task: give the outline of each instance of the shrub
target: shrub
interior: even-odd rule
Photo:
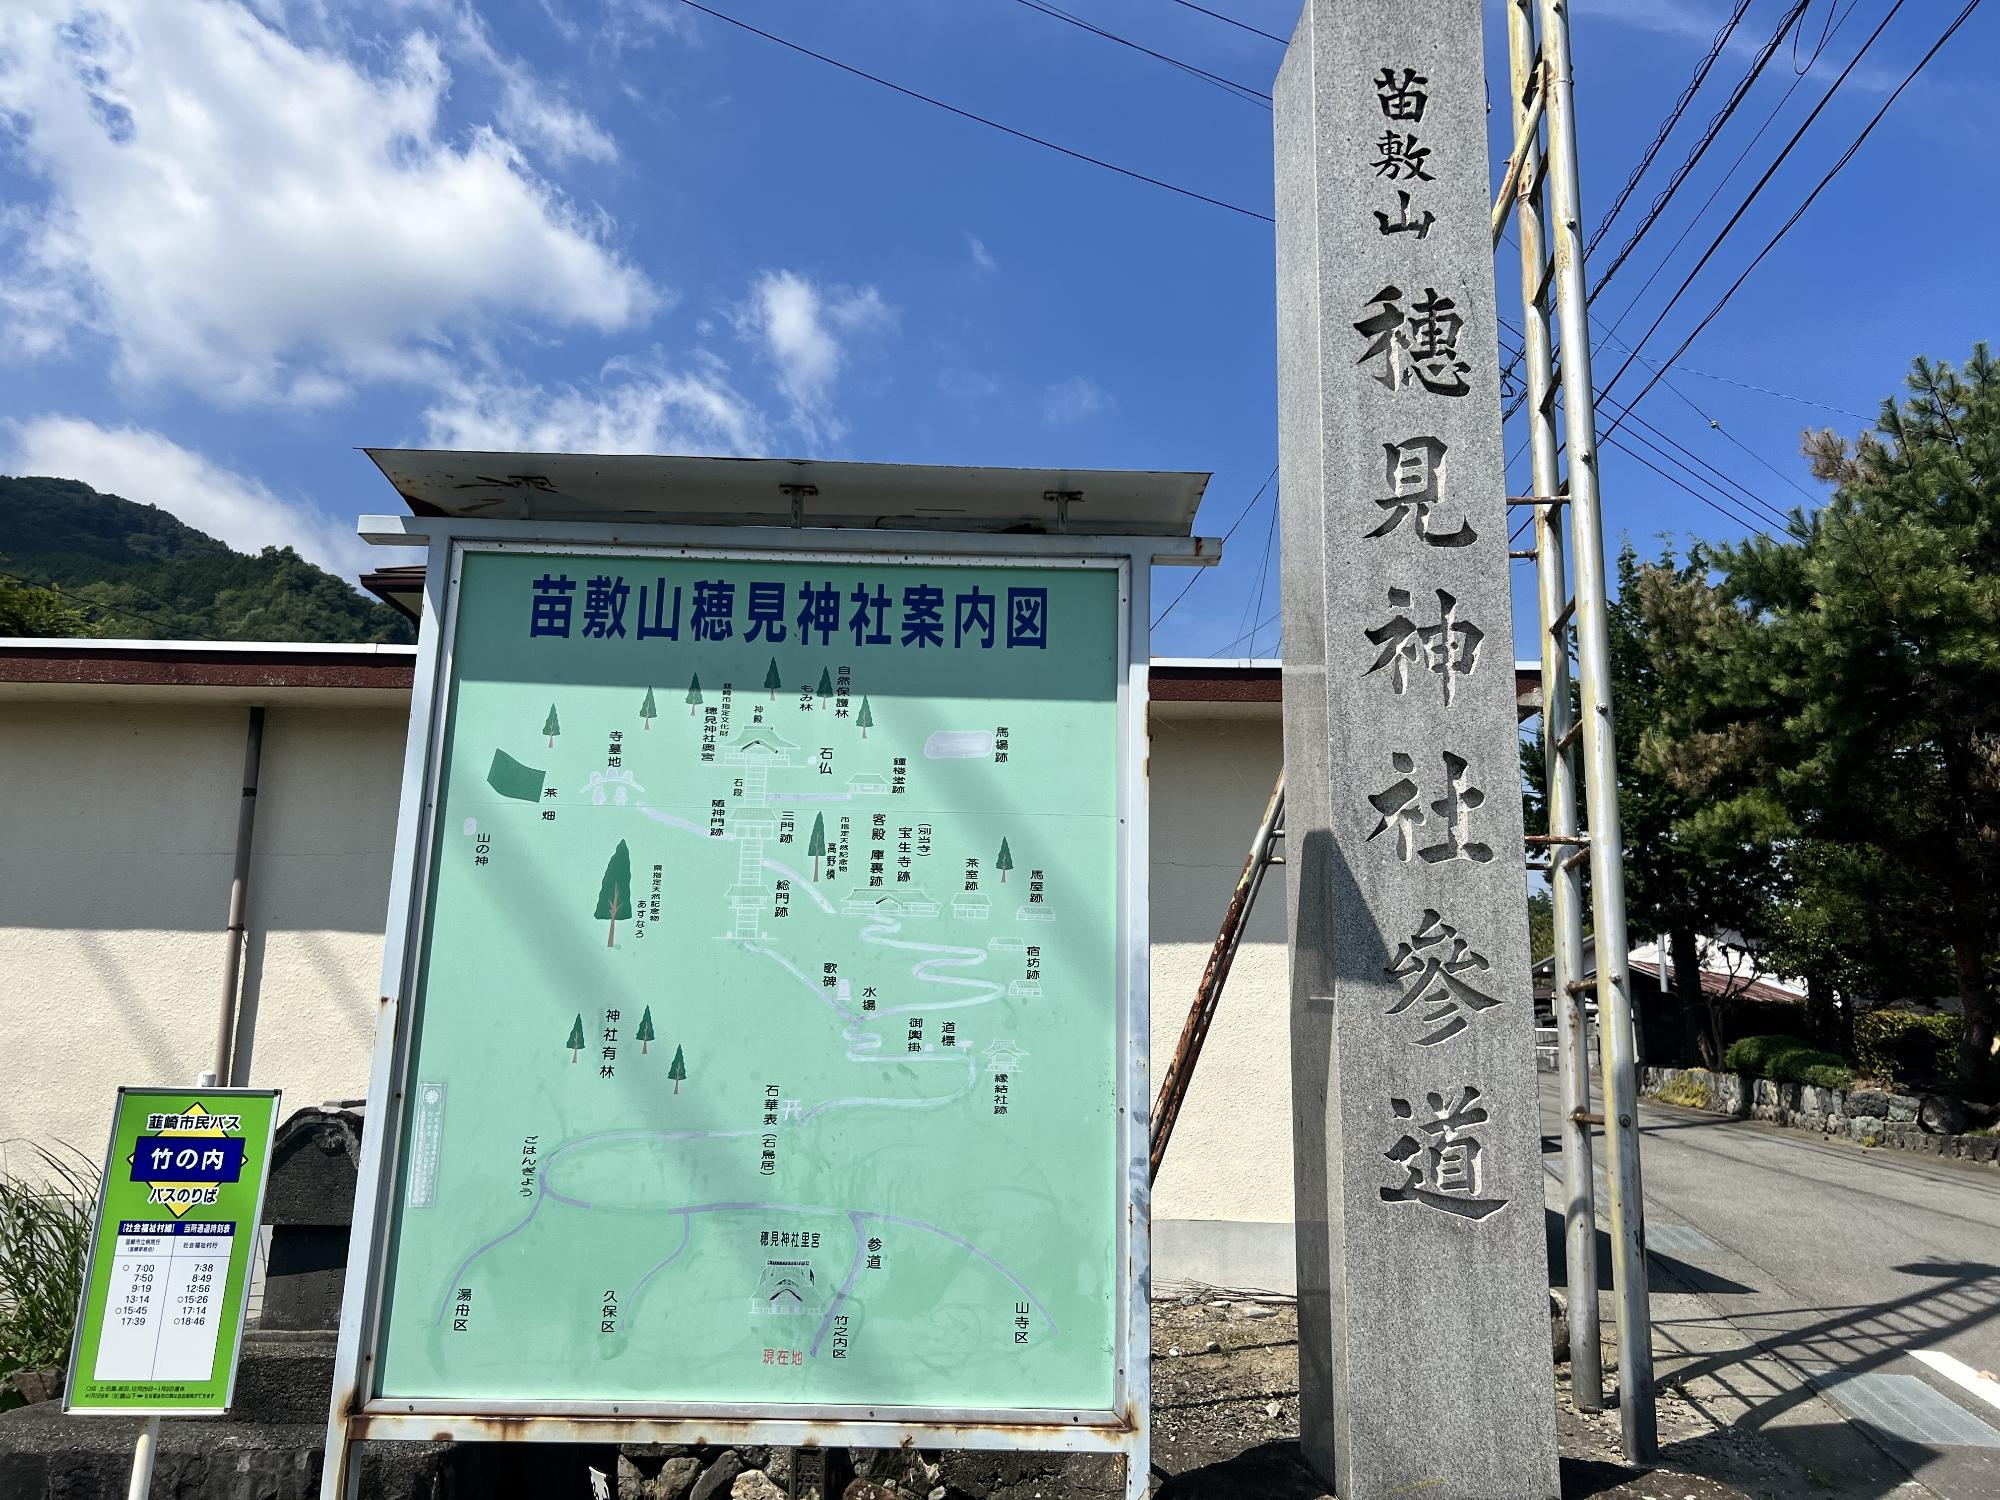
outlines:
[[[0,1163],[0,1369],[45,1367],[65,1363],[80,1295],[100,1175],[95,1164],[75,1153],[59,1154],[35,1146],[39,1170],[28,1177]]]
[[[1784,1035],[1764,1035],[1741,1038],[1729,1047],[1724,1058],[1725,1066],[1732,1070],[1776,1080],[1844,1090],[1851,1085],[1856,1071],[1848,1060],[1836,1054],[1819,1050],[1798,1038]]]
[[[1859,1066],[1871,1076],[1901,1081],[1922,1082],[1951,1077],[1957,1072],[1957,1052],[1963,1019],[1956,1015],[1915,1013],[1901,1010],[1877,1010],[1856,1018],[1853,1041]]]

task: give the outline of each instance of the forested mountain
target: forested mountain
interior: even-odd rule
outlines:
[[[242,554],[156,507],[99,492],[77,480],[0,476],[0,633],[58,634],[76,632],[122,638],[296,641],[410,642],[415,630],[406,618],[286,548],[266,547],[256,556]]]

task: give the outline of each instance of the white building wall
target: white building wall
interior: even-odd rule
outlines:
[[[0,1050],[8,1082],[0,1091],[0,1141],[66,1142],[96,1157],[118,1084],[191,1081],[211,1061],[248,708],[168,694],[162,699],[114,703],[9,700],[0,712]],[[287,1109],[364,1095],[376,1006],[406,708],[318,706],[268,709],[253,853],[244,999],[256,1036],[233,1081],[285,1090]],[[1154,1196],[1156,1275],[1249,1286],[1291,1285],[1291,1180],[1284,870],[1266,880]],[[1172,1052],[1282,753],[1277,705],[1235,706],[1155,704],[1151,717],[1153,990],[1155,1086]]]
[[[118,1084],[188,1082],[210,1064],[223,975],[224,937],[248,709],[155,702],[99,704],[11,701],[0,720],[0,1052],[9,1082],[0,1091],[0,1141],[64,1142],[97,1157]],[[268,711],[251,882],[244,999],[260,1013],[246,1083],[284,1088],[288,1108],[363,1094],[371,1045],[405,713],[381,708],[274,708]]]

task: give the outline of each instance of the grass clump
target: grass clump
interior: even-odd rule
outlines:
[[[1742,1037],[1730,1046],[1724,1056],[1725,1067],[1735,1071],[1781,1081],[1844,1090],[1853,1084],[1856,1075],[1854,1065],[1842,1056],[1815,1048],[1800,1038],[1783,1035]]]
[[[32,1148],[35,1170],[26,1174],[0,1161],[0,1391],[6,1390],[5,1376],[12,1371],[60,1365],[67,1360],[72,1326],[81,1294],[100,1176],[97,1166],[74,1151],[60,1154],[38,1146]]]
[[[1676,1078],[1656,1092],[1656,1097],[1667,1103],[1693,1109],[1708,1109],[1711,1104],[1711,1095],[1706,1083],[1690,1078]]]

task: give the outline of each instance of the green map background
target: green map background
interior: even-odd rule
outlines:
[[[463,564],[427,946],[418,988],[410,1106],[396,1192],[380,1391],[389,1396],[1099,1410],[1114,1403],[1118,1173],[1117,571],[469,552]],[[708,834],[711,799],[723,798],[730,830],[757,816],[734,785],[744,769],[699,761],[702,716],[683,701],[695,672],[709,708],[731,684],[733,735],[760,709],[800,764],[769,771],[769,813],[795,813],[794,841],[766,843],[765,856],[807,876],[812,815],[889,816],[891,892],[899,826],[932,823],[933,853],[912,878],[941,910],[884,927],[841,910],[866,879],[866,838],[857,831],[848,871],[816,884],[832,915],[795,885],[790,917],[765,920],[759,952],[730,937],[739,843]],[[944,587],[946,647],[856,646],[845,621],[829,646],[798,642],[798,593],[813,584]],[[631,589],[623,639],[529,638],[531,583],[548,571],[583,580],[621,575]],[[952,648],[952,596],[975,585],[1004,602],[1010,585],[1049,589],[1050,648]],[[735,638],[701,642],[634,638],[641,581],[682,588],[724,577],[737,585]],[[648,918],[654,865],[663,866],[660,920],[619,920],[615,948],[594,912],[606,861],[620,838],[630,845],[633,896]],[[410,1125],[423,1084],[444,1085],[434,1205],[410,1208]],[[786,640],[744,644],[744,597],[751,580],[784,583]],[[495,795],[485,779],[496,748],[544,772],[557,797],[535,805]],[[930,733],[1008,728],[1009,760],[924,758]],[[810,1262],[808,1306],[791,1317],[767,1314],[769,1260]],[[908,758],[908,792],[811,803],[798,793],[845,793],[851,775],[890,775],[897,755]],[[799,1102],[802,1117],[777,1125],[777,1171],[759,1173],[766,1085]],[[1022,951],[987,947],[995,936],[1042,946],[1040,996],[985,995],[1025,975]],[[605,774],[613,729],[637,788],[593,804],[588,777]],[[952,916],[967,855],[979,859],[990,921]],[[845,665],[853,675],[850,717],[799,691]],[[1053,922],[1018,921],[1033,869],[1044,872]],[[614,1077],[598,1076],[600,1035],[609,1008],[621,1011]],[[819,1249],[767,1249],[766,1231],[818,1233]],[[829,960],[849,983],[848,1018],[818,980]],[[912,966],[937,957],[890,941],[951,947],[924,983]],[[658,1036],[643,1056],[631,1037],[647,1005]],[[835,1301],[848,1320],[845,1357],[832,1358]],[[908,1015],[923,1016],[925,1054],[906,1052]],[[1009,1114],[994,1115],[994,1071],[1009,1073]],[[589,1046],[575,1063],[565,1041],[579,1012]],[[991,864],[1004,836],[1016,865],[1003,885]],[[539,730],[553,701],[563,728],[552,750]],[[458,1287],[472,1291],[466,1330],[452,1330]],[[490,839],[489,864],[476,865],[468,822]],[[666,1073],[678,1046],[689,1075],[677,1095]],[[784,684],[774,703],[761,684],[774,656]],[[851,715],[866,694],[874,720],[864,740]],[[880,1270],[860,1265],[867,1238],[882,1239]],[[540,1144],[523,1197],[522,1140]],[[1021,1049],[1011,1067],[984,1056],[998,1042]],[[649,729],[638,714],[649,685],[659,708]],[[765,1363],[769,1349],[801,1350],[800,1363]],[[880,991],[873,1015],[858,1012],[866,985]]]

